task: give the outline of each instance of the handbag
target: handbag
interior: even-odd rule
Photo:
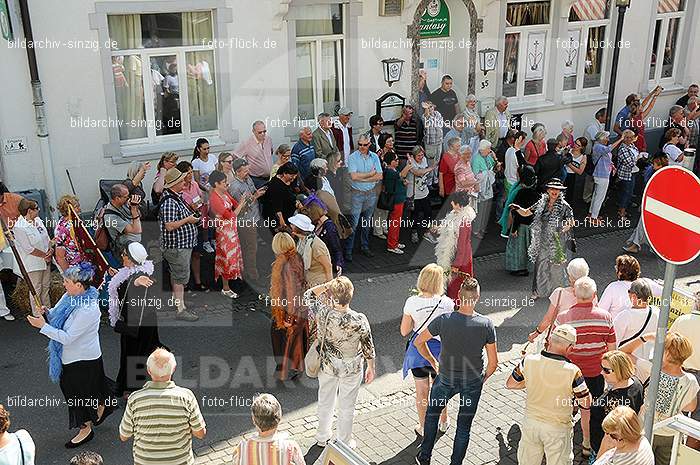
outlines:
[[[15,436],[18,442],[20,450],[21,465],[25,465],[25,458],[24,453],[23,446],[18,434],[15,433]]]
[[[415,331],[414,331],[408,339],[406,343],[405,349],[406,351],[410,348],[410,344],[417,334],[421,333],[420,332],[430,319],[440,304],[442,299],[441,296],[437,303],[434,307],[429,315],[420,327]]]
[[[325,321],[324,328],[324,332],[319,345],[319,339],[317,338],[313,345],[304,357],[305,371],[308,377],[312,378],[316,378],[320,370],[321,361],[320,358],[320,354],[323,350],[327,331],[327,325],[331,311],[329,308]]]
[[[383,185],[378,197],[377,208],[383,210],[392,211],[394,207],[394,192],[390,193],[386,191],[386,185]]]

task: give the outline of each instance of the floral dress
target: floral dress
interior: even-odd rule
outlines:
[[[55,242],[57,247],[63,247],[66,253],[65,258],[69,265],[72,266],[88,259],[84,257],[74,237],[71,233],[71,230],[69,220],[62,216],[55,227],[54,234]]]
[[[210,196],[210,204],[211,210],[216,216],[215,224],[216,226],[216,254],[214,271],[215,281],[219,278],[230,280],[238,279],[242,277],[243,264],[242,253],[237,231],[237,218],[234,211],[238,204],[228,192],[222,195],[217,192],[212,192]]]

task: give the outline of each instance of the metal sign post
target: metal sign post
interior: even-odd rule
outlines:
[[[665,340],[670,313],[671,301],[676,272],[676,265],[667,262],[664,277],[664,285],[662,295],[661,305],[654,346],[654,352],[650,383],[647,393],[647,397],[648,401],[644,420],[645,434],[650,443],[652,441],[654,417],[659,385],[662,362],[664,351]]]

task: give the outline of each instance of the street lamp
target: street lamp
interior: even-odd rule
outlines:
[[[613,44],[613,55],[608,96],[607,107],[607,117],[604,130],[609,131],[611,126],[611,121],[615,116],[613,107],[614,103],[614,97],[618,66],[622,33],[626,11],[629,6],[630,6],[631,0],[616,0],[615,3],[618,8],[618,14],[615,40]]]
[[[495,49],[490,48],[486,48],[478,51],[480,68],[486,76],[488,72],[496,69],[496,67],[499,51]]]
[[[399,59],[395,58],[391,58],[382,60],[385,80],[388,84],[390,88],[394,82],[398,82],[401,77],[404,60]]]

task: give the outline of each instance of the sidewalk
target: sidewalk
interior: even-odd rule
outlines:
[[[372,464],[395,465],[413,465],[420,441],[412,429],[417,422],[414,400],[414,389],[405,383],[398,390],[381,395],[373,395],[362,392],[366,396],[357,403],[354,427],[354,436],[357,442],[357,450],[362,457]],[[483,465],[488,464],[517,465],[517,448],[520,437],[520,424],[523,420],[525,391],[512,391],[505,389],[505,382],[517,360],[512,360],[500,364],[497,371],[484,387],[471,433],[471,440],[464,463],[472,465]],[[315,446],[314,436],[318,422],[315,412],[315,404],[283,419],[279,431],[285,431],[300,444],[308,465],[320,462],[321,448]],[[242,439],[238,436],[230,440],[195,450],[197,464],[218,465],[231,463],[232,448]],[[454,437],[457,405],[454,399],[449,406],[451,425],[444,437],[439,437],[435,446],[432,463],[439,464],[449,464]],[[579,447],[575,447],[574,465],[582,465],[587,462],[582,458]],[[576,429],[574,442],[580,443],[580,430]],[[248,431],[241,436],[249,437],[254,431]]]

